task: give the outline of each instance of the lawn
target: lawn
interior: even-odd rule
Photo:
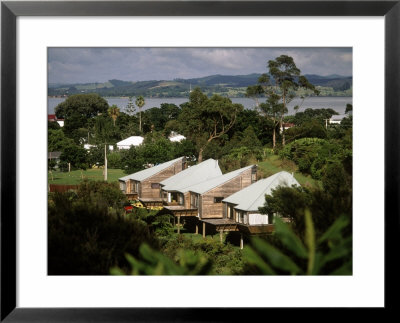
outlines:
[[[299,172],[296,165],[292,161],[286,160],[281,160],[278,156],[274,155],[270,155],[267,159],[263,161],[258,163],[258,169],[261,176],[265,178],[283,170],[294,174],[295,179],[303,186],[312,186],[319,185],[319,181],[312,179],[311,176],[307,176]]]
[[[53,181],[50,173],[48,173],[48,184],[54,184],[75,185],[80,183],[84,179],[100,181],[104,180],[103,169],[88,169],[84,171],[77,170],[69,172],[53,171]],[[108,169],[108,175],[107,182],[117,182],[120,177],[126,176],[123,170],[117,169]]]

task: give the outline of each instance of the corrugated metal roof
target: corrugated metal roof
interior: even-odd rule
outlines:
[[[296,185],[300,186],[296,179],[289,173],[285,171],[282,171],[267,178],[262,179],[251,185],[233,194],[227,198],[222,201],[224,202],[236,204],[235,209],[239,209],[245,211],[258,211],[258,208],[264,205],[265,199],[265,194],[271,194],[272,189],[275,189],[279,186],[289,186]]]
[[[191,191],[200,194],[202,194],[218,186],[223,184],[239,175],[243,172],[249,169],[255,165],[251,165],[231,172],[211,179],[207,181],[194,185],[188,188],[188,191]]]
[[[144,138],[140,136],[131,136],[119,142],[117,142],[116,146],[120,148],[129,149],[130,147],[131,146],[137,146],[143,143]]]
[[[146,179],[156,174],[169,167],[179,160],[183,159],[183,157],[179,157],[179,158],[160,164],[129,175],[119,178],[120,181],[125,181],[130,179],[138,181],[141,181]]]
[[[164,186],[162,189],[166,191],[178,191],[182,193],[188,192],[188,188],[194,185],[222,175],[222,173],[218,164],[218,161],[213,159],[209,159],[201,163],[193,166],[192,166],[165,180],[159,183]]]

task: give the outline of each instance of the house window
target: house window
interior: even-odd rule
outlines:
[[[120,188],[125,194],[126,188],[126,183],[124,182],[120,182]]]
[[[183,194],[178,194],[178,203],[179,205],[183,205],[184,203],[184,198]]]
[[[138,182],[131,182],[131,192],[138,192],[138,186],[139,186]]]
[[[214,203],[222,203],[222,200],[225,198],[223,197],[214,197]]]
[[[159,189],[160,188],[160,184],[158,183],[151,183],[151,188],[154,189]]]
[[[196,195],[191,195],[191,205],[192,207],[196,207],[197,209],[198,205],[198,196]]]
[[[239,223],[243,223],[244,221],[244,213],[242,212],[238,212],[238,221]]]

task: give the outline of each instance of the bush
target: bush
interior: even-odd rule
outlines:
[[[246,258],[246,267],[245,272],[248,274],[257,274],[274,275],[278,274],[293,275],[352,275],[352,234],[346,234],[346,229],[349,225],[349,220],[345,217],[339,217],[324,233],[320,238],[315,237],[314,225],[310,212],[306,211],[304,215],[306,220],[306,227],[305,234],[303,239],[293,233],[289,226],[281,221],[277,218],[275,223],[276,229],[275,233],[276,239],[279,243],[278,247],[260,238],[253,238],[250,246],[246,246],[244,251]]]
[[[159,247],[156,239],[152,237],[145,223],[125,216],[122,207],[118,206],[122,199],[114,192],[115,187],[105,183],[83,183],[76,194],[68,193],[54,193],[49,196],[48,213],[48,275],[104,275],[109,274],[109,269],[113,266],[128,267],[128,262],[125,257],[125,253],[139,255],[139,247],[144,241],[155,248]]]
[[[279,154],[282,159],[286,158],[293,161],[298,165],[299,171],[306,174],[310,174],[312,178],[319,180],[321,179],[325,168],[329,163],[336,162],[341,162],[349,159],[345,149],[341,144],[341,142],[334,140],[328,140],[316,138],[304,138],[295,141],[287,145],[282,149],[280,150]]]

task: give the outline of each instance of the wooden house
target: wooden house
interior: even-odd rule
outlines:
[[[160,182],[182,171],[185,167],[185,163],[186,161],[184,157],[179,157],[179,158],[154,166],[129,175],[119,178],[120,187],[123,192],[127,195],[128,199],[140,199],[144,201],[146,199],[153,200],[157,199],[161,201],[160,194]]]
[[[267,178],[262,179],[247,187],[233,194],[222,201],[223,205],[223,218],[228,221],[232,221],[238,225],[237,228],[241,233],[248,234],[261,234],[270,233],[274,230],[273,219],[264,214],[260,214],[259,207],[263,206],[265,202],[265,195],[270,195],[273,190],[281,186],[292,187],[293,185],[300,186],[300,185],[291,173],[282,171]]]
[[[227,197],[240,190],[250,185],[256,181],[257,165],[252,165],[231,172],[192,186],[188,188],[190,192],[190,196],[191,206],[198,208],[198,215],[200,220],[205,219],[223,219],[223,214],[222,201]]]
[[[209,159],[201,163],[190,167],[189,167],[181,172],[161,182],[161,195],[166,209],[175,215],[188,216],[198,216],[197,207],[191,207],[189,188],[193,185],[208,181],[213,178],[221,176],[222,174],[217,160]]]

